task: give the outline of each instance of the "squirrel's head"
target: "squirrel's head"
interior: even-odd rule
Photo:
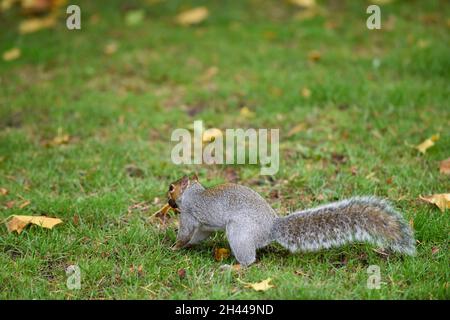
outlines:
[[[178,203],[179,203],[183,194],[188,188],[188,187],[194,183],[198,183],[198,178],[196,174],[195,174],[190,177],[186,176],[187,175],[184,176],[180,179],[170,184],[168,192],[168,201],[169,205],[173,208],[178,208],[177,202]]]

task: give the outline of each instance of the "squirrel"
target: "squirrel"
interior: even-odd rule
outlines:
[[[198,181],[198,176],[185,176],[170,184],[168,192],[168,205],[180,212],[179,227],[174,250],[194,245],[209,237],[214,231],[225,230],[232,253],[240,264],[245,267],[256,261],[256,249],[262,248],[275,241],[292,252],[301,251],[316,251],[355,242],[367,242],[382,247],[386,247],[395,252],[408,255],[415,255],[415,242],[412,229],[400,214],[386,201],[375,197],[356,197],[324,205],[311,209],[294,212],[286,216],[278,216],[270,205],[255,191],[242,185],[228,183],[206,188]]]

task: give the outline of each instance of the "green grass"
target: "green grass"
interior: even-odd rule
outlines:
[[[65,222],[52,230],[30,227],[21,234],[9,234],[3,224],[0,228],[0,298],[5,299],[301,299],[449,299],[449,215],[417,199],[421,195],[449,192],[449,178],[439,173],[439,161],[450,157],[449,55],[449,5],[444,1],[395,1],[382,7],[382,30],[369,31],[365,26],[367,1],[321,2],[325,14],[303,22],[295,18],[298,9],[279,1],[164,1],[153,4],[137,0],[126,6],[115,0],[101,6],[95,1],[79,1],[82,11],[82,31],[68,31],[62,18],[55,29],[19,36],[17,26],[22,17],[14,9],[1,16],[0,53],[17,46],[23,55],[13,62],[0,61],[0,186],[10,192],[0,198],[0,219],[16,214],[56,216]],[[173,225],[164,230],[147,218],[161,206],[153,203],[155,197],[163,198],[170,182],[194,170],[207,187],[226,180],[225,166],[174,166],[170,160],[170,133],[176,128],[188,128],[195,119],[202,119],[207,127],[230,128],[280,128],[280,170],[271,181],[260,176],[257,166],[234,166],[240,184],[250,186],[263,195],[280,214],[356,195],[376,195],[389,198],[408,220],[413,220],[418,244],[416,257],[382,256],[367,245],[351,245],[322,252],[292,255],[276,244],[258,252],[259,262],[240,272],[221,271],[219,266],[236,262],[232,256],[221,263],[213,260],[214,247],[229,247],[222,233],[191,250],[171,251],[177,231]],[[211,16],[199,26],[183,28],[173,23],[174,15],[194,5],[207,5]],[[64,268],[74,263],[82,269],[81,290],[68,290]],[[368,265],[380,265],[382,282],[380,291],[366,288]],[[127,9],[145,9],[146,19],[138,26],[127,26],[123,20]],[[275,287],[263,293],[250,290],[240,282],[258,282],[270,277]],[[422,156],[412,146],[439,132],[440,140]],[[44,144],[56,136],[59,130],[71,136],[69,144],[45,148]],[[144,177],[130,177],[124,168],[131,163],[143,169]],[[113,40],[119,44],[117,52],[109,56],[102,49]],[[238,110],[245,105],[257,115],[251,119],[242,118]],[[150,206],[148,211],[128,210],[131,205],[146,201]],[[313,49],[321,52],[320,61],[310,62],[307,56]],[[306,129],[288,138],[290,128],[303,123]],[[205,80],[205,71],[214,66],[218,68],[218,74]],[[300,94],[304,86],[311,90],[309,99]],[[31,204],[20,210],[19,205],[28,199]],[[337,24],[333,30],[325,27],[328,21]],[[178,276],[179,269],[187,270],[184,279]],[[11,209],[5,204],[16,201]],[[142,264],[142,272],[135,271]]]

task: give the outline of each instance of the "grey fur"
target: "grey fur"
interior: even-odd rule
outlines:
[[[176,201],[181,212],[179,228],[177,238],[177,247],[183,247],[193,245],[205,239],[215,231],[220,230],[225,230],[232,252],[241,265],[246,266],[254,262],[256,258],[256,249],[264,247],[272,242],[276,241],[293,252],[298,251],[315,251],[345,244],[351,242],[367,242],[382,246],[386,246],[397,252],[413,255],[415,251],[413,234],[411,229],[398,212],[393,209],[386,201],[371,197],[360,197],[329,204],[312,209],[296,212],[284,217],[278,217],[275,212],[261,196],[250,188],[234,184],[225,184],[206,189],[198,182],[190,180],[188,186]]]

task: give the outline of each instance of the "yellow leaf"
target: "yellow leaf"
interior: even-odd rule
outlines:
[[[447,194],[436,194],[429,196],[420,196],[420,199],[427,202],[434,204],[443,212],[447,209],[450,209],[450,193],[445,193]]]
[[[420,152],[423,154],[425,154],[427,150],[428,149],[434,145],[436,141],[438,141],[440,136],[438,135],[440,134],[436,134],[431,137],[427,139],[420,144],[414,147]]]
[[[440,162],[440,173],[443,174],[449,175],[450,173],[450,158],[447,159]]]
[[[270,285],[271,279],[272,278],[269,278],[267,279],[257,283],[250,283],[246,284],[246,287],[254,289],[256,291],[265,291],[269,289],[274,287],[271,283]]]
[[[7,189],[5,188],[0,188],[0,195],[2,195],[3,196],[8,194],[9,193]]]
[[[316,62],[320,60],[321,58],[321,53],[319,51],[315,50],[314,50],[310,52],[309,51],[308,58],[309,60],[313,62]]]
[[[52,229],[56,224],[63,223],[61,219],[47,217],[45,216],[31,216],[13,215],[9,221],[6,224],[8,231],[11,232],[16,231],[19,235],[27,225],[31,223],[39,226],[45,228]]]
[[[214,140],[218,137],[222,136],[222,132],[220,129],[214,128],[210,128],[212,129],[208,129],[203,132],[202,139],[203,142],[210,142]]]
[[[21,34],[25,34],[32,33],[38,31],[42,29],[49,28],[55,25],[56,21],[56,17],[54,15],[50,15],[42,18],[34,18],[23,20],[19,25],[19,33]]]
[[[183,12],[178,15],[175,20],[178,24],[185,26],[192,25],[200,23],[206,19],[208,17],[209,13],[208,9],[205,7],[196,7],[198,8],[191,9]]]
[[[14,48],[9,50],[8,50],[3,53],[3,60],[6,61],[11,61],[16,59],[20,57],[21,54],[21,50],[18,48]]]
[[[230,250],[225,248],[215,248],[214,255],[215,260],[218,261],[222,261],[224,259],[228,258],[230,255]]]
[[[310,8],[315,6],[316,5],[315,0],[289,0],[290,3],[297,6],[304,8]]]
[[[251,111],[248,107],[244,106],[244,107],[240,109],[240,115],[244,117],[249,118],[253,117],[255,115],[254,112]]]
[[[311,92],[310,89],[306,88],[308,87],[303,87],[301,91],[301,95],[305,98],[309,98],[311,96]]]

